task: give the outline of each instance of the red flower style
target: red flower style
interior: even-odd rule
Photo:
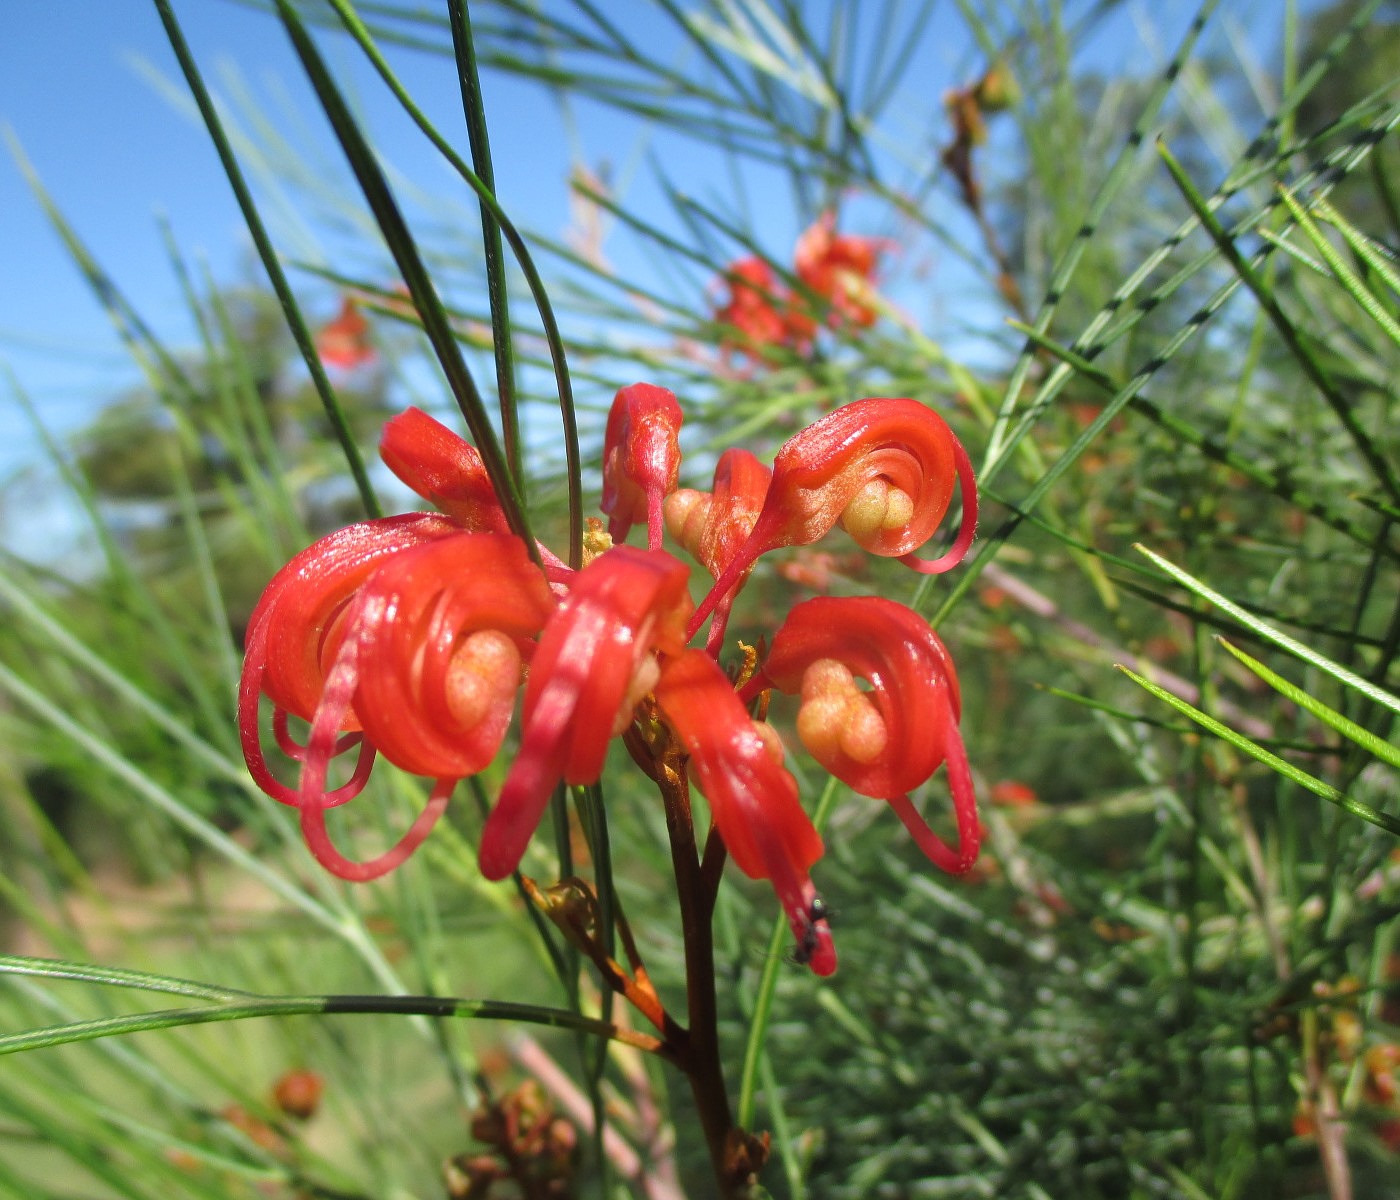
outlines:
[[[835,213],[828,209],[799,237],[795,251],[796,273],[801,282],[830,304],[826,323],[834,329],[847,323],[863,328],[873,325],[877,316],[873,283],[879,256],[888,246],[884,239],[835,233]]]
[[[677,436],[684,416],[672,391],[644,383],[638,383],[619,389],[610,410],[605,437],[601,510],[610,517],[609,534],[615,542],[623,541],[634,523],[647,523],[649,549],[660,550],[663,538],[663,501],[677,486],[681,457]]]
[[[766,737],[751,718],[718,664],[704,651],[690,649],[667,664],[655,686],[655,702],[688,753],[696,783],[709,802],[713,820],[734,863],[751,878],[770,880],[798,944],[797,956],[819,975],[830,975],[836,969],[836,957],[824,905],[810,880],[810,869],[823,853],[823,841],[799,803],[797,784],[781,762],[782,752],[770,728]]]
[[[904,606],[880,597],[819,597],[797,604],[777,632],[765,661],[741,693],[742,700],[770,687],[802,697],[797,719],[797,733],[810,754],[827,770],[860,794],[888,801],[928,858],[938,867],[953,874],[967,872],[977,860],[980,836],[973,782],[959,732],[960,698],[955,668],[942,642],[920,616]],[[946,760],[958,830],[956,852],[932,831],[914,807],[908,793],[925,783]],[[870,691],[861,690],[856,679],[868,680]]]
[[[652,690],[661,671],[653,651],[676,655],[685,643],[685,622],[692,606],[687,587],[689,568],[663,551],[643,551],[626,545],[613,547],[575,575],[569,593],[543,631],[525,692],[520,752],[486,824],[480,844],[479,865],[487,879],[500,879],[514,871],[557,783],[584,784],[598,781],[610,741],[630,723],[635,704]]]
[[[666,498],[665,513],[668,533],[718,581],[749,537],[762,510],[773,472],[746,450],[731,447],[720,456],[714,472],[713,490],[709,493],[680,488]],[[708,649],[717,654],[732,603],[752,564],[735,578],[734,585],[718,603]]]
[[[759,556],[778,547],[813,544],[838,523],[870,553],[898,559],[920,573],[941,573],[958,564],[971,546],[977,518],[976,482],[966,451],[940,416],[911,399],[863,399],[842,406],[790,438],[778,452],[763,507],[751,531],[691,620],[691,634],[722,603]],[[950,506],[956,479],[964,496],[962,523],[952,548],[934,560],[921,560],[912,553],[930,539]]]
[[[376,359],[376,352],[369,339],[370,327],[353,298],[346,295],[342,301],[338,315],[319,330],[315,339],[316,350],[322,362],[334,368],[349,371]]]

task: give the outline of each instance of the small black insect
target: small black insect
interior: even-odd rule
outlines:
[[[816,896],[810,903],[805,917],[802,935],[792,953],[792,960],[800,966],[809,964],[818,947],[818,935],[816,927],[818,923],[829,923],[829,908],[820,896]]]

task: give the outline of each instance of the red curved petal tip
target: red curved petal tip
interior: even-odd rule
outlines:
[[[794,959],[801,965],[807,965],[817,976],[828,977],[836,971],[837,959],[830,927],[828,911],[825,903],[808,880],[802,891],[800,904],[787,913],[797,944],[794,951]]]
[[[810,869],[824,851],[821,837],[799,803],[797,785],[742,704],[718,664],[704,651],[690,648],[665,664],[654,694],[659,709],[689,755],[692,780],[709,801],[712,818],[736,866],[751,878],[769,880],[794,932],[797,959],[824,976],[835,970],[835,954],[825,910],[810,879]]]
[[[478,451],[452,430],[416,407],[410,407],[385,423],[379,447],[381,458],[402,482],[469,531],[509,533],[508,522]]]
[[[943,870],[961,874],[975,863],[980,838],[973,782],[957,726],[960,702],[956,672],[945,646],[920,615],[883,597],[818,597],[795,606],[774,637],[767,657],[744,691],[749,696],[767,687],[802,696],[796,727],[805,746],[824,768],[861,794],[889,801],[928,857]],[[932,832],[909,800],[908,793],[923,785],[946,760],[959,837],[958,850],[953,850]]]
[[[430,834],[446,810],[455,780],[442,780],[436,784],[425,806],[395,845],[383,853],[369,860],[353,860],[341,853],[331,841],[326,824],[324,808],[313,803],[301,807],[301,830],[308,848],[321,866],[334,875],[349,882],[367,882],[380,878],[394,870],[410,857]]]

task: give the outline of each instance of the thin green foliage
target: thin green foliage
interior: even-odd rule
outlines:
[[[101,985],[171,993],[211,1002],[206,1006],[104,1018],[0,1036],[0,1055],[131,1033],[213,1022],[243,1020],[255,1017],[312,1015],[389,1014],[516,1021],[572,1030],[588,1035],[613,1039],[638,1046],[647,1042],[613,1024],[565,1011],[515,1003],[404,995],[255,996],[247,992],[136,972],[105,969],[85,964],[48,961],[26,957],[0,956],[0,973],[83,981]]]
[[[1400,751],[1390,743],[1380,738],[1271,670],[1259,661],[1221,637],[1218,642],[1234,657],[1281,695],[1298,705],[1371,754],[1394,767],[1400,768]]]
[[[324,63],[294,9],[288,3],[279,3],[279,14],[374,215],[407,288],[454,397],[470,429],[513,531],[524,539],[532,555],[539,558],[518,485],[512,477],[483,401],[454,337],[436,289],[379,166]]]
[[[272,245],[207,89],[168,0],[155,0],[156,7],[185,77],[239,204],[246,224],[287,320],[349,467],[368,515],[377,517],[382,511],[368,478],[362,455],[351,434],[344,413],[321,364],[320,356]]]
[[[1261,762],[1280,775],[1354,815],[1400,837],[1400,819],[1381,812],[1359,801],[1265,749],[1204,712],[1127,668],[1119,666],[1122,672],[1145,690],[1220,738]]]

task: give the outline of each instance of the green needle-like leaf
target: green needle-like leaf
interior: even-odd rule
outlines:
[[[380,167],[333,78],[289,0],[278,0],[278,11],[320,103],[342,147],[402,277],[454,397],[466,421],[513,532],[520,536],[537,562],[539,556],[521,496],[504,456],[484,402],[464,359],[435,286]]]
[[[265,1016],[373,1014],[516,1021],[575,1031],[585,1035],[618,1041],[645,1050],[662,1053],[657,1039],[629,1031],[609,1022],[558,1009],[512,1002],[411,995],[349,995],[265,996],[176,979],[55,960],[0,955],[0,974],[37,976],[176,993],[215,1001],[209,1005],[79,1021],[0,1036],[0,1055],[136,1032]]]
[[[1305,341],[1297,325],[1284,311],[1264,277],[1248,262],[1181,165],[1164,142],[1158,141],[1158,151],[1183,196],[1231,266],[1253,293],[1310,380],[1326,400],[1378,480],[1394,500],[1400,503],[1400,483],[1386,458],[1376,449],[1374,437],[1359,425],[1351,404]],[[1285,203],[1292,198],[1284,195]]]
[[[1277,645],[1328,674],[1342,683],[1359,691],[1370,699],[1395,713],[1400,713],[1400,698],[1374,684],[1269,625],[1180,568],[1139,544],[1134,547],[1163,571],[1194,594],[1216,606],[1265,640]]]
[[[1289,211],[1330,268],[1338,281],[1395,344],[1400,345],[1400,325],[1371,290],[1366,285],[1322,232],[1308,212],[1287,189],[1281,188],[1280,194]],[[1347,241],[1354,246],[1360,241],[1355,230],[1334,211],[1329,209],[1331,222],[1345,235],[1349,229],[1352,235]]]
[[[260,258],[280,302],[288,326],[302,356],[352,474],[366,512],[373,518],[382,514],[363,460],[338,399],[326,376],[314,340],[294,296],[210,96],[168,0],[154,0],[166,33],[208,130]]]
[[[1287,699],[1303,708],[1327,725],[1391,766],[1400,768],[1400,749],[1364,728],[1296,686],[1224,638],[1217,636],[1216,641],[1248,669]]]
[[[1192,705],[1120,664],[1115,667],[1150,693],[1210,732],[1304,788],[1358,817],[1400,837],[1400,820],[1355,799],[1279,757]]]
[[[569,497],[570,532],[569,541],[569,563],[576,568],[581,565],[583,522],[583,506],[579,439],[572,385],[561,331],[542,278],[522,235],[497,201],[492,190],[452,148],[419,108],[380,52],[369,32],[346,0],[331,0],[341,21],[413,121],[472,190],[514,252],[536,304],[550,356],[563,426]]]

